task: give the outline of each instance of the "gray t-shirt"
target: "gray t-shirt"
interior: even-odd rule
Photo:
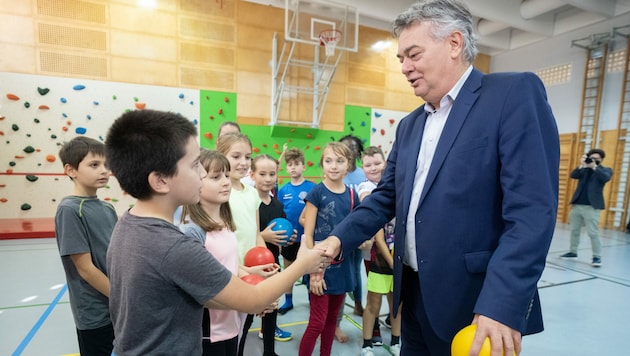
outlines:
[[[115,210],[111,204],[100,200],[96,197],[68,196],[62,199],[58,206],[55,218],[55,234],[68,286],[70,304],[76,327],[80,330],[92,330],[111,324],[107,297],[94,288],[80,276],[71,258],[72,254],[90,253],[94,266],[107,275],[106,262],[106,255],[111,235],[117,220],[117,216]]]
[[[138,217],[126,212],[114,229],[107,257],[107,263],[110,279],[110,309],[115,333],[114,352],[117,356],[130,355],[201,355],[203,304],[221,291],[233,275],[209,253],[199,241],[187,237],[174,225],[164,220],[153,218]]]

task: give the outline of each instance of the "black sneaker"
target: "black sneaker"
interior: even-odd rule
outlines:
[[[577,253],[569,252],[566,253],[558,257],[565,259],[568,258],[576,258],[578,257]]]
[[[602,262],[600,257],[593,257],[592,260],[592,266],[595,267],[600,267],[602,266]]]
[[[388,315],[385,320],[384,323],[384,324],[386,327],[391,329],[391,322],[390,315]]]

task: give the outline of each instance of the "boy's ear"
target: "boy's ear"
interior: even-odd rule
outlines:
[[[68,176],[69,178],[73,180],[76,178],[77,174],[77,170],[69,164],[67,163],[65,164],[64,165],[64,174]]]
[[[153,191],[164,194],[169,192],[170,191],[170,187],[168,185],[169,181],[163,177],[163,175],[154,171],[149,174],[148,178],[148,182]]]

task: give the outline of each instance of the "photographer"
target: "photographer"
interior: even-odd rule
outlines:
[[[603,187],[611,178],[613,169],[600,165],[605,156],[605,152],[600,149],[592,149],[581,157],[581,163],[579,167],[572,171],[571,178],[580,180],[571,201],[572,207],[569,218],[571,234],[570,239],[570,251],[560,256],[562,258],[578,258],[577,254],[582,226],[586,226],[587,232],[591,240],[592,254],[592,266],[599,267],[602,265],[601,256],[601,243],[599,235],[599,224],[600,212],[605,206],[603,194]]]

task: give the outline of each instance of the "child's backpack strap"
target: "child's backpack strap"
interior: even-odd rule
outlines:
[[[354,207],[354,192],[353,188],[350,187],[349,189],[350,195],[350,211],[352,211]]]

